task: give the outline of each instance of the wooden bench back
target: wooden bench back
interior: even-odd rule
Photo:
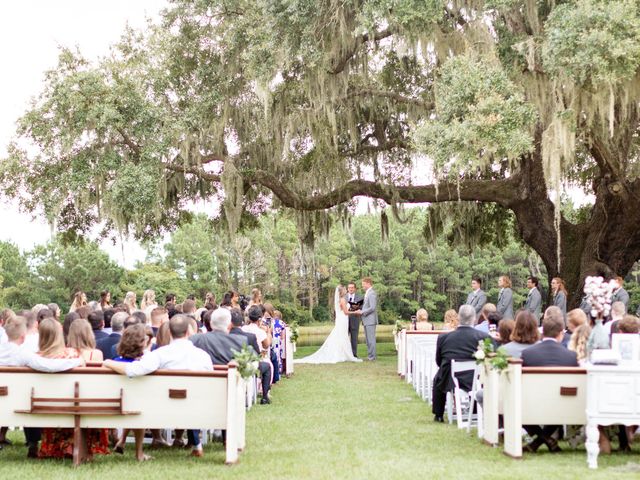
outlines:
[[[0,387],[6,394],[0,396],[0,424],[34,427],[74,427],[73,409],[85,409],[86,413],[82,413],[81,426],[89,428],[226,428],[227,424],[229,368],[224,368],[213,372],[159,371],[143,377],[129,378],[104,368],[91,367],[79,368],[57,374],[39,373],[27,368],[8,368],[0,368]],[[107,411],[91,414],[91,403],[105,404],[104,400],[111,399],[111,408],[122,394],[122,404],[117,406],[122,412],[137,413],[130,415],[122,414],[113,410],[112,416]],[[69,409],[69,415],[47,414],[47,407],[57,412]],[[74,407],[72,401],[76,393],[82,400]],[[231,369],[234,388],[236,384],[235,369]],[[34,410],[32,398],[47,400],[36,402]]]

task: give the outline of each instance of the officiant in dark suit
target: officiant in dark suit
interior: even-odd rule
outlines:
[[[361,316],[357,315],[349,314],[349,333],[353,355],[357,358],[357,349],[359,330]],[[352,282],[348,284],[347,291],[347,302],[349,306],[349,311],[353,312],[361,309],[364,299],[357,291],[355,283]]]

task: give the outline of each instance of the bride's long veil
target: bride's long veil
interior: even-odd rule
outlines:
[[[340,311],[340,290],[341,286],[339,285],[338,285],[335,290],[334,297],[334,319],[337,319],[338,315]]]

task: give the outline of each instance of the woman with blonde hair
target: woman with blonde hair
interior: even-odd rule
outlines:
[[[458,315],[454,309],[450,309],[445,312],[444,317],[444,323],[443,330],[456,330],[459,324]]]
[[[551,282],[551,289],[553,296],[553,306],[557,306],[562,312],[566,325],[567,303],[567,292],[565,284],[563,280],[559,277],[554,277]]]
[[[136,300],[136,296],[135,292],[131,291],[130,291],[126,293],[123,303],[124,306],[127,310],[129,314],[138,309],[137,307]]]
[[[46,358],[79,358],[78,349],[65,347],[62,325],[52,318],[44,318],[39,325],[39,355]],[[70,458],[73,453],[73,429],[67,428],[45,428],[42,432],[42,440],[40,450],[38,454],[39,458]],[[96,454],[109,454],[107,429],[89,429],[88,434],[88,450],[89,456]],[[80,321],[76,320],[74,324]]]
[[[155,294],[154,290],[149,289],[144,292],[141,302],[140,306],[140,310],[144,311],[146,313],[147,309],[151,307],[155,308],[157,306],[157,302],[155,300]]]
[[[87,305],[87,298],[86,294],[82,291],[77,291],[74,295],[72,303],[70,307],[69,312],[73,312],[77,310],[79,308]]]
[[[87,362],[103,362],[103,354],[101,350],[97,349],[94,335],[90,323],[84,319],[77,319],[70,325],[67,343],[68,348],[74,348],[83,359]]]
[[[429,331],[434,330],[434,325],[428,321],[428,312],[423,307],[416,312],[416,330],[425,331]]]
[[[577,359],[581,366],[585,364],[588,356],[587,345],[591,332],[591,326],[587,324],[583,324],[575,329],[571,336],[568,346],[569,350],[576,352]]]
[[[251,290],[251,299],[248,305],[249,307],[255,305],[259,305],[263,303],[262,294],[260,290],[261,289],[255,288]]]

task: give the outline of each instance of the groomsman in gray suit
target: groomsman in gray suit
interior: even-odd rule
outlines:
[[[498,301],[496,307],[497,312],[501,314],[503,319],[514,319],[513,304],[513,294],[511,281],[509,276],[500,276],[498,282],[500,289],[498,297]]]
[[[629,300],[629,296],[628,292],[624,289],[623,284],[624,280],[621,276],[616,276],[615,279],[618,286],[614,291],[612,295],[611,303],[618,301],[622,302],[627,309]]]
[[[530,288],[525,302],[524,309],[534,314],[535,318],[539,321],[541,315],[542,297],[540,291],[538,287],[539,282],[536,276],[530,276],[527,280],[527,288]]]
[[[481,289],[482,281],[480,277],[474,276],[471,281],[472,291],[468,296],[465,304],[473,307],[476,313],[476,318],[478,318],[483,307],[487,303],[487,298],[485,292]]]
[[[377,305],[377,295],[372,285],[372,281],[370,277],[364,277],[362,280],[362,287],[365,292],[362,309],[355,312],[357,314],[361,315],[362,321],[364,328],[367,347],[368,360],[372,361],[376,359],[376,325],[378,324]]]

